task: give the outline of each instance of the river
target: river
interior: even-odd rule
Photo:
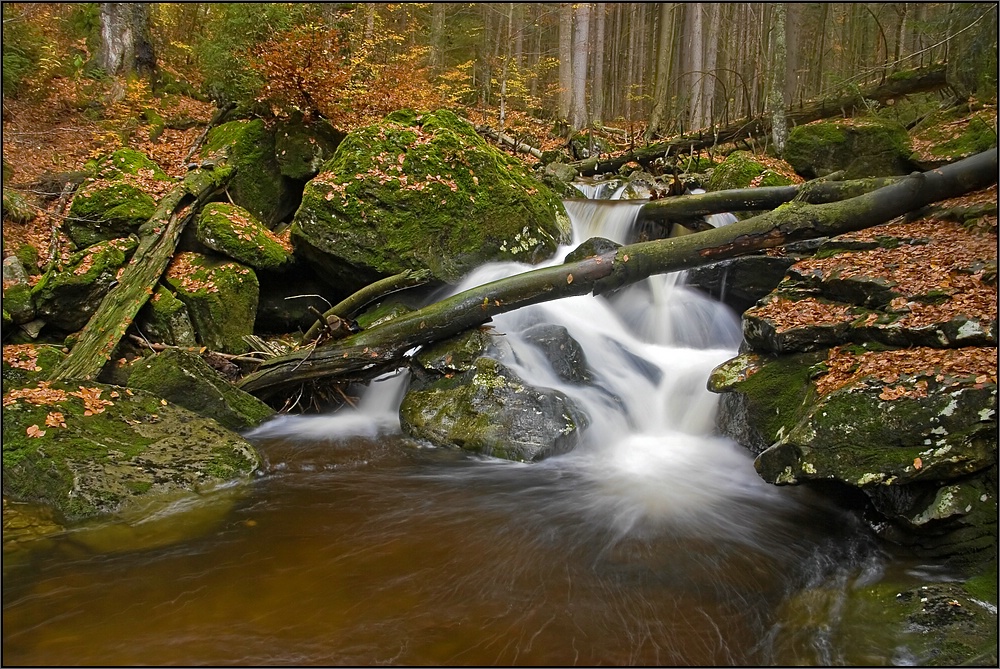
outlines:
[[[758,479],[748,452],[713,432],[716,397],[704,388],[710,369],[734,355],[741,339],[738,316],[669,276],[655,278],[610,297],[581,296],[503,314],[491,325],[509,341],[517,373],[534,384],[563,390],[588,412],[592,423],[573,452],[530,465],[504,461],[411,443],[401,435],[396,411],[408,377],[403,373],[381,379],[366,391],[358,408],[328,416],[279,417],[249,434],[267,463],[250,484],[205,495],[198,506],[160,515],[135,545],[136,527],[87,527],[4,562],[3,660],[5,665],[599,665],[770,665],[911,664],[918,660],[907,634],[880,626],[877,611],[859,614],[851,605],[852,591],[882,581],[920,583],[939,571],[894,553],[878,543],[857,513],[801,488],[769,486]],[[560,323],[581,343],[595,379],[590,387],[566,384],[519,334],[538,322]],[[577,242],[596,234],[622,241],[637,211],[636,203],[569,202]],[[463,288],[527,269],[510,263],[486,266],[469,277]],[[166,542],[147,539],[179,532],[182,540]]]

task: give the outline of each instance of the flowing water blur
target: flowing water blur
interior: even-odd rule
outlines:
[[[190,664],[687,665],[906,663],[905,649],[866,626],[848,631],[837,613],[850,589],[909,568],[885,557],[853,514],[798,489],[769,487],[758,478],[744,449],[712,433],[716,398],[704,388],[711,368],[735,354],[741,337],[737,316],[667,276],[651,279],[610,298],[576,297],[503,314],[492,323],[511,345],[511,366],[529,382],[570,394],[592,420],[576,450],[529,466],[413,444],[400,435],[397,410],[408,379],[405,373],[380,379],[366,392],[357,410],[326,416],[276,418],[250,435],[267,460],[260,475],[212,528],[179,543],[128,550],[98,550],[72,533],[4,567],[3,663],[49,665]],[[563,325],[585,350],[595,382],[586,387],[564,383],[520,334],[539,321]],[[577,242],[596,234],[624,242],[639,205],[568,201]],[[477,270],[462,289],[528,268],[498,263]],[[786,613],[806,587],[827,593],[826,600],[790,618]]]

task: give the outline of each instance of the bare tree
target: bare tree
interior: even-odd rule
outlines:
[[[589,3],[577,3],[574,9],[575,27],[573,41],[572,68],[572,87],[571,104],[569,117],[570,125],[575,129],[583,128],[588,124],[586,100],[586,92],[589,40],[589,24],[591,7]]]
[[[775,3],[773,10],[773,19],[771,29],[771,50],[769,86],[768,95],[768,112],[771,118],[773,140],[775,153],[779,156],[783,153],[788,133],[787,122],[785,114],[786,105],[784,97],[786,72],[785,25],[786,12],[784,3]]]
[[[557,112],[560,119],[568,119],[570,114],[572,82],[572,43],[573,21],[573,9],[571,3],[564,3],[560,4],[559,27],[559,90]]]
[[[101,45],[97,55],[98,64],[108,74],[113,76],[137,74],[151,79],[156,71],[156,58],[150,34],[150,5],[145,3],[100,3],[100,17]]]

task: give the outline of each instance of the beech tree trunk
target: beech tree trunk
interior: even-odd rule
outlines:
[[[365,380],[402,365],[405,354],[412,348],[434,342],[488,322],[494,315],[545,301],[589,293],[600,294],[641,280],[652,275],[677,271],[805,239],[832,236],[877,225],[925,205],[982,188],[997,181],[997,149],[993,149],[954,164],[903,178],[891,185],[845,201],[817,205],[797,203],[731,225],[685,236],[622,246],[614,252],[528,272],[479,286],[323,347],[299,351],[271,359],[239,383],[242,389],[266,397],[300,383],[321,378],[343,381]]]
[[[110,76],[137,74],[149,78],[155,73],[156,65],[155,53],[150,35],[150,5],[146,3],[133,3],[100,3],[100,14],[101,46],[97,55],[99,65]]]
[[[105,297],[82,331],[79,339],[68,355],[49,377],[53,380],[81,379],[88,380],[95,378],[110,359],[116,347],[140,309],[148,300],[161,276],[173,257],[178,240],[186,224],[197,214],[200,206],[222,191],[232,174],[230,169],[219,169],[222,164],[213,169],[196,169],[189,173],[184,181],[162,198],[154,215],[142,226],[140,243],[118,282]]]

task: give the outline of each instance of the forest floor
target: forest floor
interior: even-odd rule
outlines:
[[[57,209],[58,189],[45,185],[55,182],[46,175],[82,170],[87,161],[125,146],[144,152],[172,176],[181,177],[186,173],[185,158],[215,111],[215,105],[184,97],[156,98],[130,88],[118,103],[99,105],[93,83],[56,79],[45,94],[22,100],[3,100],[3,155],[5,164],[13,168],[8,186],[22,190],[35,205],[36,216],[26,224],[5,220],[2,228],[4,257],[28,243],[39,250],[39,267],[29,269],[36,282],[49,258],[67,258],[71,250],[67,239],[60,233],[60,215]],[[909,295],[932,289],[961,294],[961,306],[968,313],[997,319],[996,259],[997,217],[995,213],[980,217],[977,232],[984,235],[974,246],[984,261],[992,260],[992,279],[980,276],[974,287],[953,287],[955,259],[966,257],[971,250],[969,234],[947,231],[962,229],[940,225],[933,215],[913,221],[901,218],[886,225],[924,226],[934,231],[933,243],[907,247],[909,255],[892,260],[892,279]],[[143,112],[149,107],[166,119],[187,118],[201,123],[184,131],[166,128],[156,140],[150,140],[150,126],[143,121]],[[941,204],[947,208],[997,202],[997,185]],[[566,141],[550,134],[548,122],[537,121],[532,135],[546,137],[540,149],[564,147]],[[997,380],[996,357],[977,362],[971,372]],[[768,165],[788,171],[786,163],[761,156]],[[841,268],[851,263],[851,254],[836,256]],[[856,233],[860,236],[884,234],[880,228]],[[808,321],[811,315],[801,313],[785,317]],[[535,160],[523,154],[512,154],[523,160]],[[822,319],[824,314],[813,314],[811,318]],[[870,267],[856,269],[870,273]]]

